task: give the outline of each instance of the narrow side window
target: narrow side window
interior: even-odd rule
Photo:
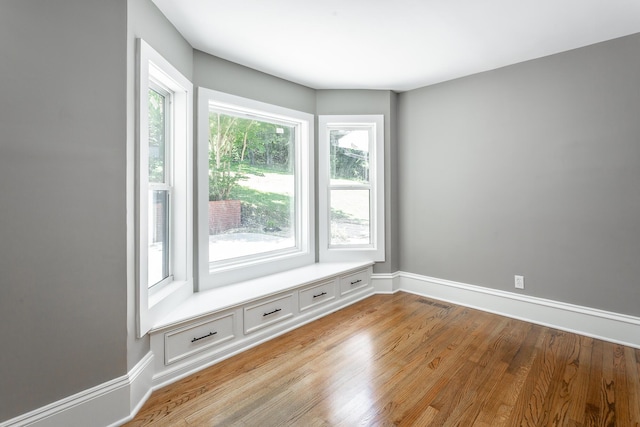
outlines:
[[[383,115],[368,116],[319,116],[319,204],[320,222],[319,231],[320,261],[361,260],[384,261],[384,202]]]
[[[137,118],[138,132],[136,156],[137,180],[136,202],[137,280],[138,335],[142,336],[151,329],[156,321],[193,292],[192,255],[192,125],[192,84],[157,52],[142,40],[138,40]]]

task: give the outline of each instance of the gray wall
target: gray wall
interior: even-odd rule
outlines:
[[[377,263],[374,267],[374,272],[380,274],[398,271],[399,262],[398,241],[397,225],[398,221],[397,184],[397,148],[396,141],[397,127],[396,114],[397,94],[391,91],[375,90],[318,90],[316,97],[316,114],[322,115],[383,114],[385,131],[385,263]]]
[[[127,329],[125,165],[126,37],[126,0],[81,0],[47,1],[3,0],[0,15],[0,165],[0,328],[2,347],[0,355],[0,422],[126,374]]]
[[[408,272],[514,292],[513,274],[525,274],[525,294],[640,316],[640,59],[640,35],[635,35],[401,94],[399,98],[399,161],[401,270]]]
[[[312,114],[315,114],[315,90],[224,60],[194,49],[194,85],[260,101]]]
[[[136,339],[136,323],[137,309],[136,305],[135,246],[135,181],[136,109],[135,100],[136,88],[135,84],[136,68],[136,38],[142,38],[165,58],[189,80],[193,79],[193,49],[166,18],[150,0],[128,0],[128,21],[127,52],[127,135],[127,227],[129,231],[127,235],[128,265],[127,276],[128,282],[127,315],[128,340],[127,367],[130,371],[148,352],[150,348],[148,335],[140,339]]]

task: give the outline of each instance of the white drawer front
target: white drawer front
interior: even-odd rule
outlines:
[[[231,313],[224,316],[191,325],[172,331],[165,333],[165,364],[167,365],[175,362],[193,354],[229,341],[234,339],[234,314]]]
[[[313,286],[300,291],[299,296],[300,312],[316,306],[321,305],[335,299],[336,295],[336,283],[334,279],[332,281]]]
[[[359,272],[344,276],[340,278],[340,289],[341,295],[347,294],[361,288],[368,286],[370,279],[369,270],[367,269]]]
[[[281,321],[293,316],[293,293],[285,296],[265,302],[260,303],[249,307],[245,307],[244,312],[244,332],[247,334]]]

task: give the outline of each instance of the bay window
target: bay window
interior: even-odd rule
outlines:
[[[314,115],[205,88],[198,89],[197,146],[195,176],[193,171],[192,84],[144,41],[138,40],[137,88],[136,211],[138,336],[144,335],[160,320],[196,292],[251,280],[319,262],[384,261],[384,151],[383,116],[319,116],[318,170],[314,158]],[[269,286],[266,280],[247,283],[246,295],[251,296],[251,286]],[[194,287],[193,250],[197,252],[198,283]],[[313,181],[316,172],[319,179],[318,194]],[[196,193],[192,184],[192,175],[198,180]],[[193,238],[195,218],[197,239]],[[317,213],[313,202],[320,201]],[[195,196],[197,212],[192,211]]]

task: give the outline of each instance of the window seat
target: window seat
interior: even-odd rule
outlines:
[[[362,262],[318,263],[271,275],[193,294],[153,326],[150,332],[151,348],[155,358],[155,374],[153,380],[155,387],[163,386],[258,344],[303,325],[373,294],[371,279],[373,261]]]

